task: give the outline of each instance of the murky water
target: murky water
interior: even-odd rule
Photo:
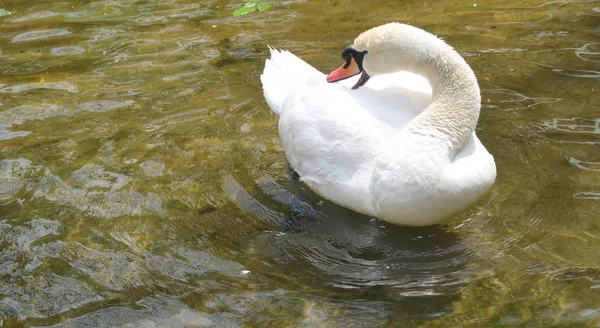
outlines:
[[[444,2],[352,1],[275,1],[272,10],[235,18],[230,14],[242,1],[121,1],[38,2],[6,1],[0,6],[17,12],[0,20],[0,326],[118,327],[259,326],[340,326],[454,327],[513,326],[600,327],[600,1],[448,1]],[[409,22],[441,36],[456,48],[474,68],[482,88],[483,108],[477,134],[495,157],[499,173],[496,185],[482,200],[440,226],[418,229],[399,228],[343,209],[319,198],[300,183],[289,169],[277,134],[277,120],[264,102],[259,77],[268,54],[267,44],[290,50],[325,72],[338,66],[340,51],[365,29],[391,21]]]

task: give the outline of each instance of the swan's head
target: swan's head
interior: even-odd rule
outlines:
[[[326,79],[329,83],[343,80],[361,73],[361,75],[357,83],[351,89],[356,89],[365,84],[370,77],[363,67],[364,60],[368,52],[367,50],[361,51],[357,51],[352,44],[343,50],[342,57],[345,62],[337,69],[329,74]]]
[[[390,23],[370,29],[364,32],[357,37],[352,45],[343,50],[342,55],[345,63],[327,76],[327,82],[336,82],[360,74],[360,79],[351,89],[356,89],[362,86],[373,76],[405,70],[417,72],[423,69],[421,65],[432,58],[437,58],[452,48],[435,36],[423,30],[409,25],[397,23]]]

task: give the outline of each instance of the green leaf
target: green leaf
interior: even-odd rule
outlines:
[[[255,5],[249,6],[251,7],[246,6],[239,8],[233,11],[233,16],[240,16],[248,14],[253,12],[256,11],[256,7]]]
[[[271,8],[272,6],[272,4],[270,3],[259,3],[256,5],[258,10],[262,12],[263,11],[265,11]]]
[[[257,10],[261,12],[270,9],[273,5],[269,3],[262,3],[261,0],[246,0],[246,2],[243,7],[237,9],[233,11],[233,16],[240,16],[248,14],[257,11]]]
[[[0,8],[0,17],[10,15],[14,13],[14,12],[9,11],[5,9]]]

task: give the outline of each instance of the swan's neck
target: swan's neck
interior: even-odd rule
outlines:
[[[476,127],[480,110],[480,90],[475,75],[469,66],[461,56],[449,47],[444,47],[443,51],[433,52],[432,56],[415,65],[415,69],[428,79],[432,88],[432,103],[406,127],[409,132],[427,137],[431,137],[447,149],[449,158],[453,159],[456,154],[464,145]]]

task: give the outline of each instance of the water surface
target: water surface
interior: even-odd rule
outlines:
[[[0,327],[192,326],[257,327],[311,326],[484,327],[600,327],[600,91],[600,1],[468,1],[424,2],[370,1],[275,1],[272,10],[240,17],[230,15],[242,1],[124,1],[34,2],[17,0],[1,5],[15,13],[0,20]],[[322,71],[330,71],[340,65],[340,53],[362,30],[391,21],[407,22],[437,34],[456,48],[474,69],[482,89],[483,106],[477,134],[497,161],[498,182],[480,201],[438,226],[416,229],[395,227],[331,204],[309,191],[289,169],[277,132],[277,118],[264,103],[259,77],[268,54],[267,44],[292,51]]]

